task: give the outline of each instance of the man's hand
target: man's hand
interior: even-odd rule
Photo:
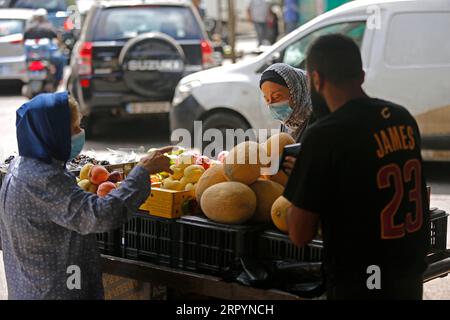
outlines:
[[[166,147],[164,148],[158,149],[152,152],[147,156],[143,157],[140,161],[138,165],[146,169],[150,174],[154,174],[164,172],[173,173],[170,169],[170,159],[163,154],[171,151],[174,147]]]
[[[283,164],[283,171],[289,176],[290,176],[295,166],[296,162],[296,158],[291,156],[289,156],[285,158],[285,162]]]

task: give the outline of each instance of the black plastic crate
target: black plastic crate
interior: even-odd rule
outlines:
[[[214,275],[227,276],[240,269],[240,259],[256,257],[256,247],[257,237],[264,227],[260,225],[237,225],[239,226],[221,224],[213,222],[203,217],[193,216],[184,216],[176,222],[180,225],[180,256],[178,266],[183,269],[191,271]]]
[[[259,258],[265,260],[292,260],[304,262],[319,262],[322,260],[323,250],[323,242],[319,240],[313,240],[313,242],[302,248],[300,248],[293,244],[288,235],[279,232],[270,230],[263,233],[259,239]],[[446,250],[447,242],[447,224],[448,214],[444,211],[436,209],[432,209],[430,212],[431,232],[430,254],[442,252]]]
[[[290,240],[289,236],[278,231],[269,230],[260,235],[258,243],[258,248],[259,258],[262,260],[293,260],[303,262],[321,262],[323,255],[323,242],[320,240],[314,240],[309,244],[301,248],[297,246]]]
[[[446,250],[447,244],[447,232],[448,214],[444,211],[436,209],[432,209],[430,213],[431,229],[431,240],[430,253],[437,253]]]
[[[116,230],[114,231],[103,233],[96,234],[98,247],[102,255],[103,254],[113,256],[120,256],[120,230]]]
[[[139,260],[167,266],[176,266],[179,253],[178,247],[179,239],[179,230],[178,232],[176,221],[152,216],[147,213],[136,213],[128,223],[123,226],[121,244],[122,252],[122,256],[128,259]]]

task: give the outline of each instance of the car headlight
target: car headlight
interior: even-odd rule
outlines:
[[[192,89],[201,86],[201,82],[198,80],[194,80],[183,84],[181,84],[177,86],[172,104],[173,106],[177,106],[178,105],[182,102],[188,97],[190,96]]]

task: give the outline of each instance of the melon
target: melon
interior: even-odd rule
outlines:
[[[202,210],[207,217],[213,221],[226,224],[241,224],[246,222],[252,218],[255,212],[257,199],[255,193],[245,184],[237,182],[223,182],[208,188],[203,194],[201,198],[201,206]]]
[[[257,222],[271,222],[271,211],[273,203],[282,195],[284,190],[283,186],[275,182],[268,180],[264,180],[260,179],[251,185],[250,187],[256,195],[257,201],[257,205],[255,213],[252,219]]]
[[[260,176],[263,165],[261,164],[260,151],[262,154],[266,153],[265,149],[256,142],[249,141],[240,144],[233,148],[225,159],[224,168],[225,175],[229,180],[243,183],[249,185],[255,182]]]
[[[288,180],[289,178],[287,174],[282,171],[279,171],[276,175],[270,176],[269,177],[270,180],[275,182],[285,187],[287,186]]]
[[[271,217],[274,224],[279,230],[285,233],[289,232],[288,231],[288,227],[286,219],[287,219],[287,212],[290,207],[292,207],[292,203],[282,196],[281,196],[273,203],[271,213]]]
[[[196,198],[198,203],[200,203],[202,195],[208,188],[219,183],[228,181],[224,174],[224,169],[222,164],[219,164],[209,168],[201,177],[196,186]]]
[[[278,156],[281,156],[283,152],[284,147],[288,145],[295,144],[295,140],[289,134],[285,133],[281,132],[283,133],[276,134],[270,137],[263,145],[267,152],[267,155],[270,156],[272,155],[272,151],[277,152],[278,152]],[[271,150],[273,146],[274,150]]]

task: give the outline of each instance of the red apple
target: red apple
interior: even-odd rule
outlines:
[[[115,183],[119,182],[123,180],[122,175],[120,172],[116,171],[112,172],[109,176],[108,181],[111,182]]]
[[[211,165],[211,161],[208,157],[204,156],[199,156],[201,157],[198,157],[195,164],[197,165],[201,165],[205,170],[207,170],[209,169]]]
[[[227,151],[224,151],[220,152],[217,158],[217,159],[220,163],[224,163],[226,157],[228,156],[229,152]]]

